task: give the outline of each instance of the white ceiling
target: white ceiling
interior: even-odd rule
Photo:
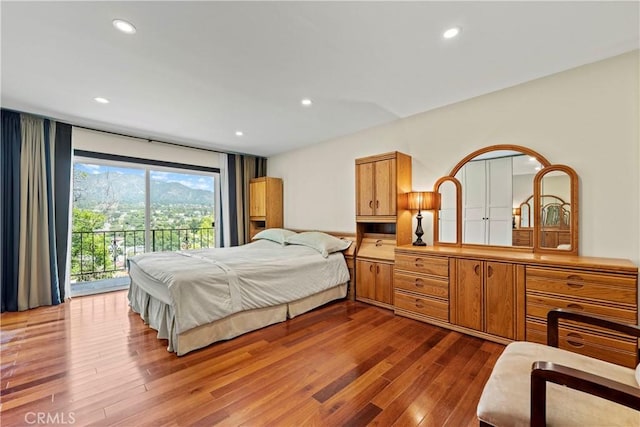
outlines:
[[[155,2],[10,2],[1,2],[2,107],[45,115],[79,125],[187,145],[268,156],[357,131],[639,48],[639,2]],[[138,28],[135,36],[116,32],[111,23],[114,18],[128,19]],[[462,26],[462,34],[456,39],[444,40],[440,33],[452,26]],[[299,101],[306,96],[315,101],[311,108],[302,108]],[[103,106],[92,99],[100,95],[112,102]],[[243,137],[234,136],[236,129],[245,132]]]

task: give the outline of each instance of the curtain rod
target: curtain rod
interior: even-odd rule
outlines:
[[[2,110],[10,111],[21,114],[27,114],[41,118],[50,120],[54,120],[66,123],[73,127],[99,132],[111,134],[131,138],[140,139],[149,142],[155,142],[180,147],[222,154],[244,155],[267,158],[265,157],[246,153],[229,151],[222,151],[211,149],[190,146],[178,143],[159,140],[148,138],[138,137],[113,131],[108,131],[94,128],[82,125],[78,125],[70,123],[66,120],[62,120],[42,115],[3,107]]]

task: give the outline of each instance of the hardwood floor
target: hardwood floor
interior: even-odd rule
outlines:
[[[128,309],[125,290],[107,294],[75,298],[65,304],[17,313],[4,313],[1,317],[1,418],[3,426],[52,424],[141,426],[150,425],[287,425],[357,426],[364,425],[477,426],[475,410],[481,391],[503,346],[394,315],[391,311],[356,302],[340,301],[282,323],[178,357],[166,351],[166,341],[156,339],[156,332],[144,325],[139,316]]]

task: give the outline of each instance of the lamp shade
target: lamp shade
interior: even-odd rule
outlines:
[[[433,192],[412,192],[408,194],[408,208],[412,210],[431,210],[438,209],[439,205],[439,193]]]
[[[521,215],[521,208],[517,207],[519,208],[513,208],[513,214],[514,216],[518,216]]]

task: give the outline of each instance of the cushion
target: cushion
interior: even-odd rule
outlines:
[[[287,238],[296,234],[295,232],[286,229],[276,228],[270,228],[259,232],[254,236],[252,240],[257,240],[261,239],[273,241],[285,246]]]
[[[353,243],[349,240],[341,239],[322,232],[313,231],[311,232],[303,232],[288,237],[285,243],[307,246],[316,250],[324,257],[327,258],[330,253],[346,250]]]
[[[547,361],[574,368],[610,379],[618,382],[637,387],[633,369],[624,367],[564,350],[539,344],[526,342],[515,342],[508,345],[496,363],[490,377],[486,384],[477,407],[477,415],[480,420],[495,426],[529,426],[530,396],[530,375],[533,361]],[[604,426],[621,426],[640,425],[640,412],[601,398],[555,384],[547,383],[547,425]]]

